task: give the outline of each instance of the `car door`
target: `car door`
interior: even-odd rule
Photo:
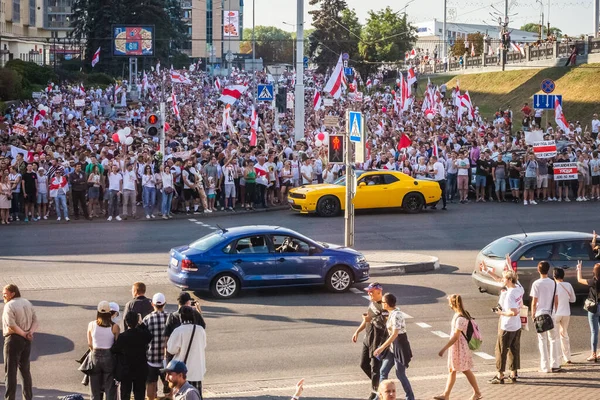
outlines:
[[[250,235],[238,239],[232,247],[230,254],[232,264],[244,281],[243,285],[249,287],[271,286],[276,284],[277,278],[275,262],[274,257],[269,248],[266,236],[262,235]]]
[[[383,174],[368,174],[368,175],[360,177],[357,182],[356,195],[355,193],[354,202],[355,208],[359,209],[380,208],[389,207],[389,191],[390,185],[385,183],[385,180]]]
[[[591,245],[589,240],[567,240],[554,243],[554,249],[551,264],[552,268],[563,268],[565,271],[565,280],[573,285],[576,293],[581,294],[587,293],[587,288],[577,282],[577,273],[576,269],[578,261],[582,260],[582,273],[584,277],[591,277],[595,260],[592,253]]]
[[[537,266],[540,261],[547,261],[552,259],[554,247],[554,243],[543,243],[539,244],[536,244],[529,248],[521,255],[517,261],[517,269],[519,281],[523,286],[525,291],[527,297],[529,294],[532,282],[539,278],[539,274],[537,270]]]
[[[388,204],[389,207],[401,207],[404,196],[408,193],[409,187],[407,186],[407,182],[402,182],[402,178],[400,178],[390,173],[385,173],[387,174],[383,174],[384,182],[387,186],[387,190]]]
[[[277,266],[277,279],[280,284],[316,284],[322,282],[325,263],[324,257],[321,257],[320,252],[311,253],[311,245],[307,242],[292,235],[271,235],[271,239],[273,246],[274,259]]]

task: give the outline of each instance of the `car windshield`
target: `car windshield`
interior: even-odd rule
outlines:
[[[216,245],[224,241],[224,238],[221,231],[217,232],[214,232],[205,236],[190,244],[189,247],[195,250],[200,251],[206,251],[210,249]]]
[[[341,186],[345,186],[346,184],[346,177],[347,176],[343,175],[333,182],[333,184]],[[356,171],[356,178],[358,179],[364,172],[362,171]]]
[[[513,238],[504,237],[496,240],[487,246],[482,250],[482,254],[487,257],[494,258],[504,258],[507,254],[511,254],[519,247],[521,243],[517,240]]]

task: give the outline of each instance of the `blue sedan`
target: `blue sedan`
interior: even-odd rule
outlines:
[[[225,299],[234,297],[243,289],[290,286],[317,285],[325,285],[330,291],[339,293],[347,291],[353,283],[366,281],[369,277],[369,264],[361,253],[352,249],[313,240],[290,229],[273,226],[243,226],[227,229],[221,229],[205,236],[189,245],[173,248],[170,252],[170,260],[168,270],[168,278],[174,285],[187,290],[210,290],[215,297]]]

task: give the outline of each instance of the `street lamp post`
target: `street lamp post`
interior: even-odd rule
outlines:
[[[294,107],[295,115],[294,121],[295,125],[295,141],[301,140],[304,136],[305,111],[304,106],[304,66],[303,62],[304,48],[304,0],[297,0],[297,6],[296,57],[296,74],[295,97]]]
[[[293,61],[294,69],[296,66],[296,61],[295,63],[296,56],[295,51],[296,45],[293,40]],[[282,23],[286,25],[288,25],[294,27],[294,30],[297,30],[297,25],[295,24],[288,23],[284,21]]]

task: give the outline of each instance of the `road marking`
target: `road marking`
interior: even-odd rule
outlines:
[[[195,224],[202,225],[204,226],[204,223],[200,222],[195,222]]]
[[[442,338],[448,338],[451,336],[446,333],[441,331],[431,331],[433,334],[438,336]]]
[[[191,222],[196,222],[197,220],[192,218],[187,220]]]
[[[213,230],[217,230],[218,228],[212,226],[208,226],[208,224],[206,227]]]
[[[489,360],[495,360],[495,357],[488,354],[484,352],[474,352],[474,354],[484,359]]]
[[[350,289],[351,292],[357,294],[362,294],[363,292],[359,289],[353,287],[353,288]]]
[[[427,329],[427,328],[431,328],[431,325],[430,325],[426,323],[421,322],[417,322],[416,325],[422,328]]]

